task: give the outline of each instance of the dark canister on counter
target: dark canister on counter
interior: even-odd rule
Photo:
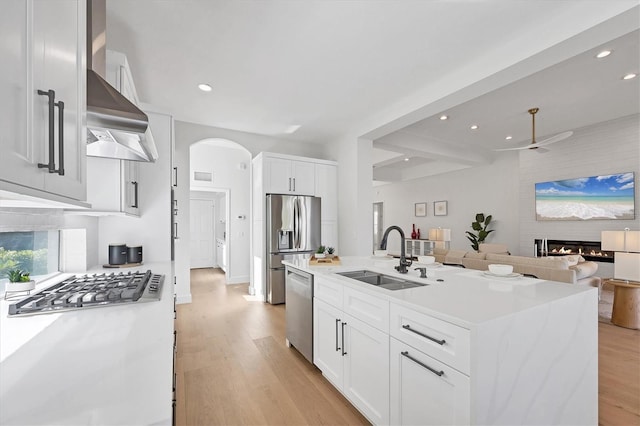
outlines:
[[[110,265],[121,265],[127,263],[128,252],[126,244],[110,244],[109,247],[109,257],[108,255]]]
[[[134,263],[142,263],[143,259],[143,249],[141,245],[136,245],[138,246],[128,246],[127,249],[128,254],[127,255],[127,263],[133,264]]]

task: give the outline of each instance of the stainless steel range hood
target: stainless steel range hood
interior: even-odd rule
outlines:
[[[147,115],[104,80],[106,65],[106,0],[88,0],[87,5],[87,147],[87,155],[138,161],[154,162],[158,157],[158,153],[149,126]]]

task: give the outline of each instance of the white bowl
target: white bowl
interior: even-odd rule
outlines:
[[[508,275],[512,273],[513,271],[513,266],[511,265],[495,264],[489,264],[488,268],[490,272],[496,275]]]
[[[321,253],[315,253],[314,255],[316,259],[321,259],[325,258],[325,254],[324,253],[320,254]]]
[[[388,253],[387,250],[374,250],[374,256],[378,257],[382,257],[387,256]]]
[[[433,256],[418,256],[418,262],[422,264],[430,264],[435,262],[435,257]]]

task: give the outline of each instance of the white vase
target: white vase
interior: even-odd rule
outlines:
[[[34,279],[26,282],[7,282],[5,285],[5,291],[7,292],[11,292],[26,291],[33,290],[35,287],[35,283]]]
[[[320,254],[321,253],[315,253],[315,258],[320,259],[321,259],[325,258],[325,254],[324,253]]]

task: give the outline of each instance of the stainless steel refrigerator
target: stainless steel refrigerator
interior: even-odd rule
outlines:
[[[266,206],[266,233],[267,274],[266,281],[266,294],[267,302],[274,304],[285,303],[285,269],[281,262],[285,259],[292,259],[296,256],[309,255],[315,252],[321,244],[321,199],[317,197],[268,194]]]

